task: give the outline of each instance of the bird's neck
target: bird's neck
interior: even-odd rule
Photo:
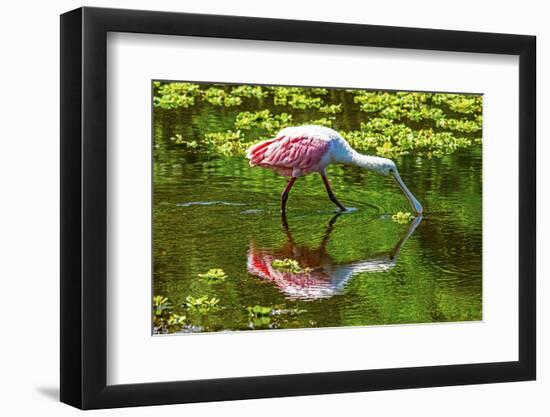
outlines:
[[[352,155],[351,153],[350,163],[359,166],[359,167],[373,171],[377,171],[381,170],[387,161],[387,159],[379,157],[361,154],[355,151],[353,151]]]

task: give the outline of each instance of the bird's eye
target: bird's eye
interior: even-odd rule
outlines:
[[[393,173],[395,171],[393,170],[395,169],[391,168],[390,167],[389,172]]]

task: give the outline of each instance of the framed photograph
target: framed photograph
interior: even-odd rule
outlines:
[[[85,409],[534,380],[536,375],[535,258],[535,37],[530,36],[84,7],[61,15],[61,401]]]

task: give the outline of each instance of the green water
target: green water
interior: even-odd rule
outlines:
[[[482,320],[482,282],[481,145],[438,158],[429,159],[406,155],[395,159],[402,178],[424,207],[424,217],[405,225],[392,221],[391,215],[399,211],[411,211],[408,202],[393,181],[355,167],[331,166],[327,171],[335,194],[344,205],[355,210],[337,216],[335,206],[328,200],[320,176],[314,175],[298,179],[289,197],[287,217],[282,219],[279,208],[280,194],[287,180],[268,170],[249,167],[245,157],[213,157],[185,149],[170,142],[169,138],[176,133],[200,140],[206,129],[225,129],[233,123],[235,111],[205,105],[183,110],[156,110],[155,118],[153,250],[154,254],[154,293],[169,298],[175,306],[181,306],[189,295],[196,297],[206,295],[219,298],[219,309],[205,314],[186,314],[188,323],[181,331],[194,332],[260,329],[276,329]],[[347,109],[334,126],[352,128],[367,117],[364,113]],[[270,264],[274,259],[293,259],[309,273],[275,270]],[[228,276],[224,282],[209,285],[197,276],[212,268],[222,268]],[[255,305],[272,307],[272,314],[267,317],[250,317],[246,307]]]

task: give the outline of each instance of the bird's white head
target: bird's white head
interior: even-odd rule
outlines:
[[[410,202],[412,208],[417,215],[421,215],[423,211],[423,207],[404,183],[400,176],[395,163],[390,159],[373,156],[362,155],[357,153],[355,153],[353,157],[352,162],[362,167],[370,170],[384,176],[392,177],[399,186]]]
[[[382,175],[387,176],[393,176],[393,173],[397,172],[397,168],[395,163],[391,160],[386,158],[376,158],[379,160],[376,164],[374,171]]]

